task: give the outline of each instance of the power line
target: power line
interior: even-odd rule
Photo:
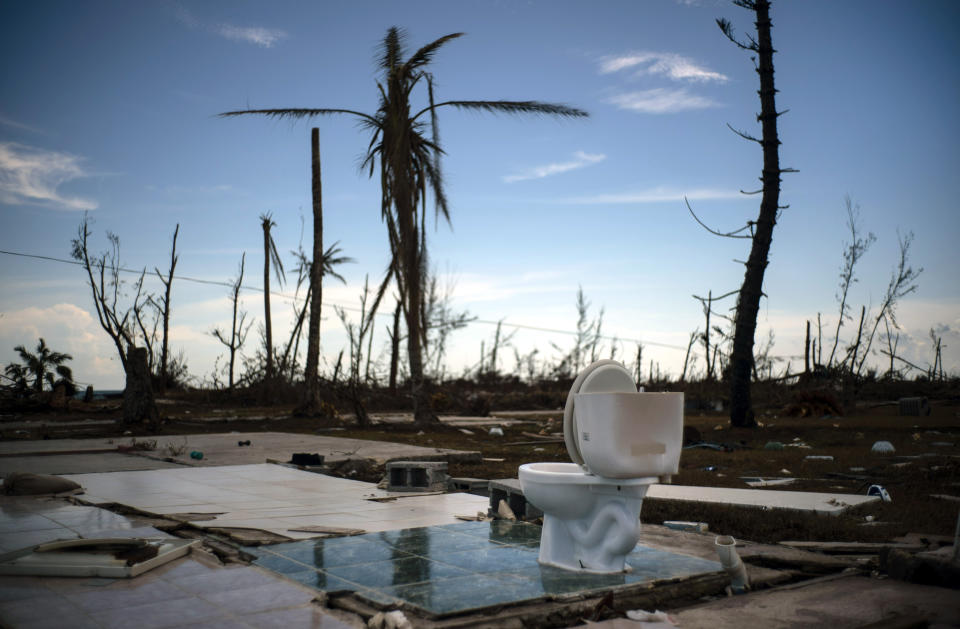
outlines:
[[[490,325],[501,325],[508,328],[535,331],[572,336],[577,336],[579,332],[530,325],[480,319],[471,319],[466,324],[475,323]],[[603,335],[600,339],[611,341],[621,341],[682,351],[687,351],[687,347],[683,346],[631,338]],[[82,262],[49,256],[0,250],[0,254],[26,258],[37,259],[79,266],[83,266]],[[179,275],[175,275],[174,279],[195,283],[233,288],[234,283],[225,281],[205,279]],[[299,296],[271,290],[270,295],[296,302]],[[361,308],[328,302],[323,306],[337,307],[354,312],[362,312]],[[118,266],[118,271],[133,274],[142,274],[144,270],[136,270]],[[242,289],[249,291],[261,293],[265,290],[261,287],[241,285]],[[377,312],[377,316],[392,317],[391,313]],[[787,358],[800,358],[800,356],[788,356]]]

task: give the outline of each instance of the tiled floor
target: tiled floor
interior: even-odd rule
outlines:
[[[473,515],[488,508],[488,498],[462,493],[402,497],[386,502],[374,501],[370,498],[391,498],[399,495],[378,489],[375,484],[344,479],[267,464],[74,475],[67,477],[82,485],[87,493],[82,498],[95,504],[115,502],[155,514],[192,512],[220,514],[214,519],[193,522],[196,526],[258,528],[294,538],[315,537],[315,533],[296,532],[291,529],[313,526],[360,528],[371,532],[454,523],[456,514]]]
[[[856,495],[835,493],[803,492],[762,489],[726,488],[654,484],[648,491],[646,498],[716,503],[732,505],[773,508],[814,512],[824,514],[836,515],[850,507],[880,500],[877,496]]]
[[[415,528],[331,539],[307,540],[247,549],[258,556],[256,564],[285,575],[303,584],[326,591],[349,590],[374,601],[388,604],[401,600],[438,616],[495,605],[556,595],[643,584],[721,570],[718,562],[638,546],[628,557],[627,562],[633,569],[631,573],[612,575],[580,574],[538,565],[540,527],[530,523],[490,522],[465,522],[449,525]]]
[[[75,505],[61,499],[48,499],[32,497],[5,497],[0,498],[0,553],[7,552],[50,541],[84,538],[127,537],[170,537],[165,533],[149,526],[143,526],[136,520],[94,507]]]
[[[235,628],[306,627],[321,629],[350,629],[347,625],[328,615],[311,602],[316,593],[251,566],[213,567],[187,557],[132,579],[67,578],[0,576],[0,626],[17,629],[70,628],[128,629],[157,629],[171,627]]]

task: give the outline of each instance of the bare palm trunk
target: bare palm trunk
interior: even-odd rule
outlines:
[[[273,357],[272,328],[270,298],[270,234],[271,224],[269,220],[264,220],[262,223],[264,239],[264,250],[265,254],[264,269],[264,289],[263,287],[264,301],[266,366],[265,383],[268,389],[273,379]]]
[[[313,217],[313,246],[312,263],[310,269],[310,315],[308,331],[308,342],[305,372],[305,396],[301,411],[307,414],[316,414],[320,407],[320,396],[318,374],[322,296],[323,254],[322,239],[323,233],[322,210],[321,167],[319,148],[319,128],[312,128],[311,133]]]

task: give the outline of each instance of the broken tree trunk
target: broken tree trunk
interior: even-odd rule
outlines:
[[[123,397],[122,412],[123,423],[127,424],[156,422],[159,418],[151,386],[150,372],[148,366],[146,347],[129,347],[127,351],[126,378],[126,384]]]

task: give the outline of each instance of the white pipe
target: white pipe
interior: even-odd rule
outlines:
[[[717,536],[715,540],[715,546],[721,563],[731,580],[731,585],[735,592],[742,592],[749,588],[749,579],[742,561],[736,551],[735,546],[736,542],[733,536]]]

